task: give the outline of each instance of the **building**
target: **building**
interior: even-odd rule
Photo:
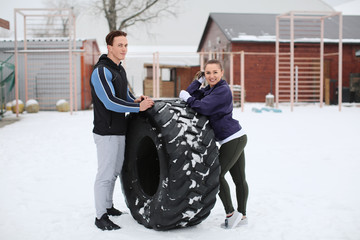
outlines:
[[[230,13],[211,13],[204,29],[197,51],[204,54],[205,58],[217,58],[222,60],[225,68],[225,79],[229,81],[230,77],[230,52],[238,53],[245,51],[244,73],[245,77],[245,101],[250,102],[264,102],[266,95],[270,92],[275,93],[276,67],[275,63],[276,41],[276,14]],[[342,65],[343,101],[360,101],[360,88],[349,87],[359,85],[360,63],[359,53],[360,49],[360,16],[343,16],[343,61]],[[319,66],[320,38],[320,29],[312,25],[314,21],[309,20],[301,22],[309,27],[301,25],[303,32],[310,31],[310,36],[298,36],[295,40],[295,51],[296,57],[308,59],[308,62],[304,64],[306,68],[311,69],[304,78],[307,78],[307,83],[299,92],[309,92],[312,86],[319,86],[318,81]],[[324,49],[325,56],[324,61],[324,85],[325,90],[324,99],[328,103],[336,103],[338,68],[337,55],[332,53],[338,51],[338,19],[334,17],[325,22]],[[233,80],[235,85],[240,85],[240,54],[233,54]],[[319,101],[313,90],[303,101]],[[314,69],[317,69],[315,74]]]
[[[185,65],[163,64],[159,64],[160,74],[160,83],[159,89],[160,91],[159,96],[162,98],[169,98],[178,97],[181,90],[185,89],[189,86],[192,81],[194,76],[200,69],[200,65],[191,66]],[[146,64],[145,62],[144,67],[146,70],[146,76],[143,83],[144,94],[148,96],[153,96],[153,64]]]
[[[155,93],[156,98],[169,98],[178,97],[181,90],[186,89],[192,81],[196,72],[200,70],[199,59],[199,55],[196,51],[196,46],[136,46],[138,47],[130,46],[124,64],[129,82],[133,89],[136,95],[144,94],[153,97],[153,77],[157,78],[153,71],[153,64],[155,64],[155,69],[158,68],[159,76],[159,93]],[[138,81],[138,79],[142,79],[142,81]]]

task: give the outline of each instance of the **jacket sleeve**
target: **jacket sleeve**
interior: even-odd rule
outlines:
[[[112,83],[112,75],[110,71],[105,67],[97,67],[93,72],[91,78],[91,82],[94,88],[95,92],[97,96],[104,105],[106,109],[116,112],[139,112],[140,108],[140,104],[129,101],[126,101],[115,96],[115,92],[114,87]]]
[[[134,101],[136,98],[131,92],[128,87],[127,90],[127,100],[130,102],[134,102]]]
[[[191,108],[192,108],[197,112],[201,114],[206,116],[215,115],[221,113],[223,113],[229,104],[229,100],[231,101],[231,98],[229,99],[229,90],[227,86],[219,86],[214,89],[209,91],[209,94],[203,95],[203,97],[199,99],[195,96],[190,97],[187,101],[187,102]]]
[[[200,89],[201,83],[199,81],[195,80],[189,85],[189,86],[186,90],[191,96],[197,98],[195,99],[200,99],[202,98],[204,94],[204,90],[202,89]]]

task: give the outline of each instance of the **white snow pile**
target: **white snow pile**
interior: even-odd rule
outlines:
[[[38,101],[37,101],[34,99],[30,99],[26,102],[26,106],[35,105],[39,104]]]
[[[246,170],[250,193],[248,201],[248,224],[231,230],[222,229],[220,225],[224,219],[224,210],[219,198],[209,217],[199,225],[193,227],[163,232],[147,229],[135,221],[130,214],[110,218],[122,227],[119,231],[103,232],[94,226],[95,211],[93,197],[93,185],[97,168],[96,149],[91,131],[93,118],[92,111],[80,111],[72,114],[54,111],[20,115],[20,121],[0,128],[0,240],[58,240],[71,239],[76,240],[105,239],[109,240],[130,239],[164,240],[173,239],[179,240],[192,239],[197,240],[226,239],[273,240],[283,239],[288,240],[339,239],[356,240],[360,239],[360,153],[359,148],[360,120],[360,107],[353,105],[347,107],[343,106],[340,113],[337,106],[325,106],[321,108],[316,104],[297,106],[292,113],[288,105],[281,105],[282,113],[267,112],[257,113],[251,111],[252,107],[262,108],[265,104],[246,104],[244,113],[238,108],[233,112],[248,134],[248,143],[246,147]],[[114,195],[115,207],[128,212],[119,182],[117,182]],[[235,192],[230,176],[227,176],[231,185],[235,208]]]

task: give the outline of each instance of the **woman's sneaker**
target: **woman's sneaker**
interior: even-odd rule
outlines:
[[[231,217],[227,217],[225,220],[225,223],[221,224],[222,229],[223,228],[230,229],[236,228],[235,227],[243,221],[244,224],[247,224],[247,218],[242,219],[243,215],[240,213],[236,211],[235,211]]]
[[[248,218],[246,217],[244,218],[242,218],[240,222],[239,222],[237,226],[244,225],[248,224]]]

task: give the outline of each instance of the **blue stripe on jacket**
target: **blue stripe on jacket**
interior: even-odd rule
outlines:
[[[134,103],[134,99],[133,95],[129,91],[127,88],[127,101],[126,101],[115,96],[115,92],[114,87],[111,80],[112,76],[111,72],[105,67],[99,67],[94,70],[91,77],[91,81],[94,87],[95,92],[98,97],[107,109],[111,111],[118,112],[139,112],[139,103]]]
[[[127,88],[127,100],[131,102],[134,102],[135,98],[136,99],[129,90],[129,88]]]

